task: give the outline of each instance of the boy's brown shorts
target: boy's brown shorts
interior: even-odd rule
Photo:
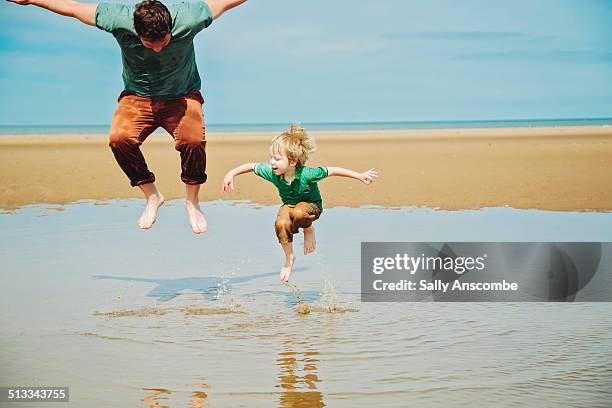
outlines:
[[[322,211],[316,204],[308,202],[300,202],[295,205],[282,205],[279,209],[275,224],[275,229],[278,239],[281,244],[286,244],[293,241],[293,234],[298,233],[299,228],[309,228],[313,222],[320,217]]]

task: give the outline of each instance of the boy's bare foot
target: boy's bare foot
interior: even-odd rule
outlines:
[[[158,192],[157,194],[152,194],[147,198],[147,202],[144,210],[141,216],[138,221],[138,226],[142,229],[149,229],[155,222],[158,209],[164,202],[164,198],[162,194]]]
[[[205,232],[207,229],[207,221],[198,204],[196,204],[187,200],[185,202],[185,207],[188,214],[188,219],[194,233],[199,234]]]
[[[303,229],[304,237],[304,255],[306,255],[315,251],[316,247],[315,232],[314,226],[310,226],[312,227],[305,228]]]
[[[288,282],[289,278],[292,273],[292,268],[294,264],[295,260],[295,256],[294,255],[290,255],[289,259],[286,259],[285,264],[281,270],[280,275],[280,281],[283,282]]]

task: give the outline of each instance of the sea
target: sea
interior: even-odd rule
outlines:
[[[415,130],[430,129],[483,128],[504,128],[587,126],[612,126],[612,118],[561,118],[559,119],[521,119],[499,120],[469,120],[447,121],[380,121],[358,122],[302,122],[303,126],[312,131],[356,131],[379,130]],[[109,124],[100,124],[96,125],[50,125],[20,126],[0,125],[0,136],[7,135],[48,135],[105,134],[109,132]],[[206,124],[207,131],[218,132],[273,132],[285,130],[288,123],[268,123],[218,124]]]

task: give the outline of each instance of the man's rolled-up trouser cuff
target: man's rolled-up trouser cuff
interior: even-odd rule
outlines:
[[[150,173],[149,177],[145,178],[147,179],[137,180],[131,180],[130,183],[132,187],[136,187],[141,185],[153,183],[155,182],[155,175],[152,173]]]
[[[190,178],[183,176],[181,176],[181,178],[182,182],[189,185],[193,185],[204,184],[207,180],[207,174],[204,174],[203,177],[195,179],[194,178]]]

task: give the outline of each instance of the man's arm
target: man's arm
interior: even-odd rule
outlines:
[[[238,6],[247,1],[248,0],[204,0],[210,9],[212,13],[213,19],[216,19],[222,15],[226,11]]]
[[[81,3],[71,0],[7,0],[20,5],[35,5],[61,15],[75,18],[84,23],[95,27],[95,16],[97,4],[85,3]]]

